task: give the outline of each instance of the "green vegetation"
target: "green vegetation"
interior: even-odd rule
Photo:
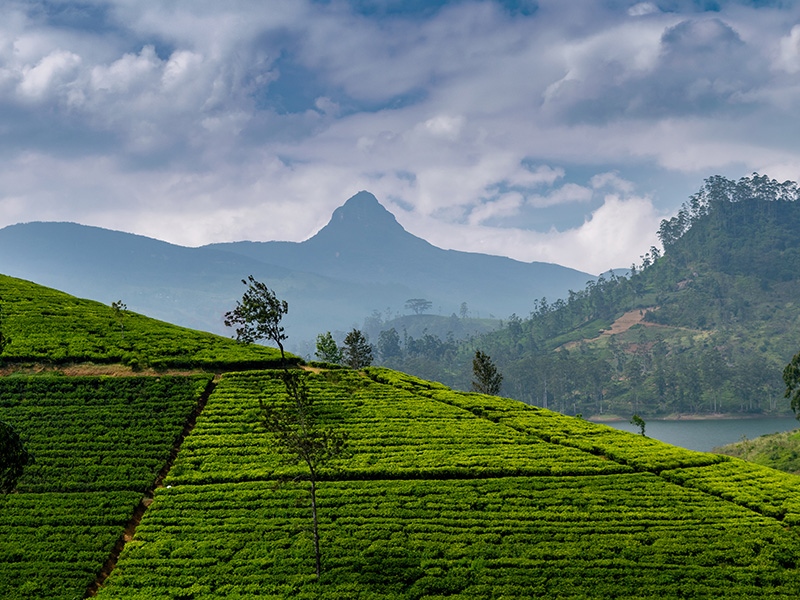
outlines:
[[[31,462],[32,457],[25,447],[18,433],[11,425],[0,420],[0,494],[9,493],[13,490],[26,465]]]
[[[246,346],[226,338],[175,326],[124,310],[122,306],[110,307],[97,302],[81,299],[22,280],[0,275],[0,297],[3,301],[2,330],[11,340],[1,357],[7,364],[44,363],[63,365],[73,363],[122,364],[135,369],[199,368],[213,370],[277,366],[281,357],[276,349],[253,345]]]
[[[747,439],[715,449],[716,452],[740,458],[756,464],[766,466],[783,471],[800,475],[800,430],[788,431],[761,436],[751,440]]]
[[[143,497],[169,459],[175,442],[212,376],[172,377],[98,377],[20,376],[0,377],[0,419],[13,420],[36,460],[25,469],[17,485],[17,492],[0,498],[0,598],[81,598],[94,582]]]
[[[560,300],[535,299],[529,318],[509,317],[501,330],[462,342],[435,336],[405,344],[391,356],[382,356],[380,364],[469,390],[472,360],[476,347],[490,355],[504,376],[503,394],[525,402],[570,414],[654,417],[678,413],[785,414],[788,410],[781,374],[797,348],[796,332],[800,321],[800,279],[796,276],[800,257],[800,205],[796,183],[780,183],[755,175],[735,181],[713,176],[684,206],[676,217],[663,222],[659,231],[665,250],[651,249],[625,278],[609,274]]]
[[[500,393],[503,377],[499,372],[489,356],[478,350],[473,359],[473,373],[472,390],[476,392],[491,395],[497,395]]]
[[[271,435],[258,425],[258,398],[286,396],[280,374],[272,372],[229,373],[222,377],[169,475],[99,595],[103,598],[444,598],[675,598],[679,597],[788,598],[800,594],[800,542],[794,529],[800,512],[799,479],[725,457],[682,450],[645,438],[502,398],[465,393],[387,369],[368,368],[365,376],[347,369],[303,375],[319,409],[320,423],[348,435],[352,457],[332,461],[319,474],[320,533],[326,549],[320,580],[313,577],[305,502],[297,503],[307,492],[303,481],[276,486],[276,481],[303,477],[303,470],[283,462]]]

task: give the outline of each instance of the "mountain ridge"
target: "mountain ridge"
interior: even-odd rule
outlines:
[[[565,297],[570,289],[583,287],[594,275],[547,263],[523,263],[509,258],[441,249],[407,232],[371,193],[362,190],[335,210],[326,226],[304,242],[229,242],[189,248],[143,236],[72,223],[38,222],[13,225],[0,229],[0,272],[107,303],[121,299],[138,312],[178,324],[215,333],[227,333],[221,317],[241,295],[241,279],[252,274],[289,302],[290,310],[286,323],[291,343],[312,339],[320,332],[351,329],[375,310],[401,312],[408,298],[426,298],[440,314],[456,313],[465,302],[473,313],[503,317],[512,313],[527,314],[535,297]]]

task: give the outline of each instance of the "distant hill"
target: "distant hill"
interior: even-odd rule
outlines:
[[[673,219],[663,221],[659,232],[666,250],[652,249],[630,277],[607,276],[557,302],[537,303],[530,318],[508,320],[503,330],[489,333],[450,352],[427,355],[423,377],[432,371],[442,373],[447,383],[468,390],[471,378],[471,355],[476,347],[491,355],[505,377],[502,394],[570,414],[629,416],[636,413],[651,417],[687,413],[787,414],[790,408],[783,396],[782,370],[800,347],[797,333],[800,322],[800,205],[796,184],[756,175],[737,181],[712,176]],[[414,372],[418,357],[406,364],[401,356],[386,362],[392,367]]]
[[[445,315],[457,313],[465,302],[474,316],[503,318],[513,313],[528,314],[533,298],[566,296],[569,289],[580,289],[595,276],[548,263],[524,263],[503,257],[444,250],[406,232],[369,192],[360,192],[335,211],[328,225],[305,242],[237,242],[190,249],[141,236],[69,223],[26,223],[0,229],[0,273],[22,278],[106,303],[122,299],[131,309],[173,323],[227,335],[221,318],[244,292],[240,280],[251,274],[268,285],[290,304],[286,324],[290,347],[328,330],[348,330],[374,311],[403,312],[406,299],[423,297],[432,303],[432,310]]]

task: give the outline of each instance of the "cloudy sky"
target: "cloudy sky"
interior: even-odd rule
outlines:
[[[632,264],[656,242],[656,227],[713,174],[737,178],[757,171],[779,180],[800,178],[800,3],[779,1],[603,0],[231,0],[3,1],[0,5],[0,226],[36,220],[71,221],[137,233],[184,245],[236,240],[304,240],[325,224],[335,208],[361,189],[372,191],[409,231],[439,246],[559,263],[593,273]]]

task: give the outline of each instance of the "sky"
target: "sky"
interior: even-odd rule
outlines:
[[[440,247],[556,263],[594,274],[635,264],[657,241],[656,229],[714,174],[736,179],[757,172],[782,181],[800,178],[800,3],[788,1],[456,0],[114,0],[4,0],[0,5],[0,227],[29,221],[70,221],[145,235],[185,246],[237,240],[306,240],[326,224],[335,209],[360,190],[371,191],[408,231]]]

